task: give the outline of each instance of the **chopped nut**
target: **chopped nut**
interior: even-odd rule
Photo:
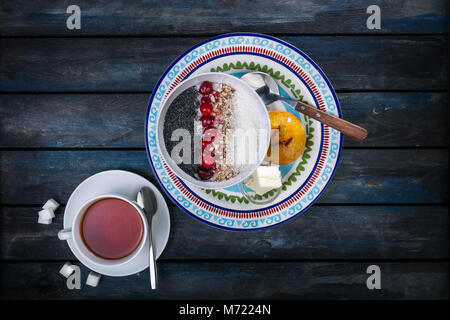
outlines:
[[[229,161],[227,157],[227,150],[229,154],[233,153],[228,143],[227,133],[232,135],[234,127],[234,122],[233,113],[234,109],[233,102],[233,94],[236,90],[229,85],[220,83],[217,87],[218,97],[211,96],[211,102],[213,106],[213,110],[212,114],[214,117],[221,115],[221,119],[217,129],[218,132],[214,141],[212,144],[215,150],[216,167],[217,171],[214,180],[219,181],[227,180],[237,175],[239,172],[234,166],[233,161]]]

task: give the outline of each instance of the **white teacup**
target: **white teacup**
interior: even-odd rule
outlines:
[[[57,237],[61,240],[66,240],[71,239],[74,245],[85,259],[100,267],[105,267],[118,266],[127,263],[136,258],[143,248],[147,239],[148,225],[145,215],[141,208],[133,201],[122,195],[116,194],[107,194],[103,195],[97,196],[89,200],[82,205],[77,212],[73,220],[71,227],[66,229],[60,230]],[[93,203],[106,198],[111,198],[123,200],[134,207],[141,217],[143,225],[143,233],[141,241],[135,250],[127,256],[119,259],[105,259],[98,256],[89,250],[82,239],[81,230],[81,225],[82,219],[86,211]]]

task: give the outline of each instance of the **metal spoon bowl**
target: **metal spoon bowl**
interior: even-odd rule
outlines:
[[[249,72],[242,76],[241,79],[251,86],[260,96],[266,105],[269,110],[273,103],[279,101],[285,101],[285,99],[297,103],[297,101],[285,98],[280,94],[278,84],[273,78],[266,74],[258,71]],[[308,118],[305,114],[304,116],[299,118],[305,130],[306,135],[307,137],[309,133],[309,129]],[[269,99],[271,93],[277,95],[276,99]]]
[[[280,100],[287,103],[299,112],[304,114],[339,131],[348,136],[360,141],[366,140],[367,134],[367,130],[361,127],[340,118],[331,115],[315,107],[303,102],[283,97],[279,93],[278,87],[274,79],[268,75],[264,73],[256,71],[245,74],[241,79],[245,81],[251,85],[259,95],[265,104],[267,105]]]

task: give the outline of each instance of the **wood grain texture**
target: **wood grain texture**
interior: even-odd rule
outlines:
[[[93,38],[71,39],[62,38],[28,39],[14,39],[2,38],[0,42],[0,91],[16,92],[21,91],[62,92],[72,91],[131,92],[151,91],[167,66],[181,54],[204,39],[200,38]],[[328,76],[335,89],[358,90],[447,90],[447,40],[446,36],[412,37],[389,36],[383,37],[322,37],[298,36],[281,38],[301,49],[313,59]]]
[[[448,226],[448,116],[448,46],[449,18],[447,1],[350,1],[328,0],[282,1],[252,0],[170,1],[78,0],[82,13],[82,30],[66,29],[67,6],[74,3],[65,0],[25,1],[0,0],[0,184],[0,299],[370,299],[448,299],[449,259]],[[362,143],[347,138],[335,176],[316,204],[305,213],[277,227],[253,232],[228,232],[208,226],[184,213],[163,193],[171,212],[171,237],[158,265],[160,289],[150,290],[147,270],[136,275],[122,278],[103,277],[99,287],[91,288],[84,284],[89,271],[82,266],[82,291],[68,290],[58,272],[65,261],[76,261],[65,242],[57,240],[57,231],[62,228],[64,205],[75,187],[88,176],[103,170],[120,169],[137,172],[159,186],[151,171],[144,149],[144,119],[150,93],[167,66],[186,50],[211,36],[244,31],[277,35],[302,50],[322,68],[337,91],[345,119],[367,128],[370,137]],[[62,204],[52,225],[41,225],[36,222],[38,208],[51,196]],[[366,290],[366,268],[373,264],[380,265],[382,273],[382,290]],[[366,7],[372,4],[381,5],[382,30],[368,30]]]
[[[0,98],[0,147],[11,148],[143,148],[145,144],[144,137],[145,114],[150,94],[1,94]],[[368,129],[369,135],[364,143],[344,138],[344,147],[446,147],[448,143],[448,99],[446,93],[401,93],[368,92],[364,93],[338,93],[344,117],[349,121],[360,125]]]
[[[69,16],[65,10],[72,2],[59,0],[31,3],[25,1],[3,0],[0,4],[0,36],[40,36],[57,35],[62,36],[97,35],[198,35],[245,31],[268,33],[301,34],[348,33],[445,33],[448,24],[445,0],[433,1],[361,1],[344,2],[337,0],[279,1],[275,2],[266,0],[201,1],[197,0],[188,2],[180,0],[167,2],[151,1],[96,1],[80,0],[76,2],[82,10],[81,30],[67,30],[65,21]],[[379,4],[382,14],[381,30],[369,30],[366,26],[366,20],[369,16],[366,12],[367,7],[373,4]]]
[[[171,226],[171,234],[167,245],[159,261],[176,260],[252,260],[257,261],[274,259],[288,261],[298,260],[349,259],[448,259],[448,211],[446,206],[324,206],[316,205],[300,216],[274,228],[250,232],[229,232],[203,224],[183,212],[176,206],[170,204]],[[0,260],[26,261],[42,260],[49,261],[74,260],[75,256],[70,251],[65,241],[60,241],[57,237],[57,232],[63,228],[63,220],[64,206],[57,210],[56,217],[51,225],[37,224],[38,207],[1,207],[0,212]]]
[[[342,152],[336,173],[328,187],[319,199],[320,203],[442,203],[447,200],[448,151],[431,149],[417,150],[349,149]],[[109,169],[120,169],[135,172],[142,175],[157,185],[144,150],[129,151],[129,150],[111,151],[4,151],[0,153],[1,179],[0,184],[1,204],[41,204],[51,197],[64,204],[77,185],[92,174]]]
[[[448,299],[448,263],[380,263],[372,262],[327,263],[323,262],[304,262],[228,263],[224,262],[174,263],[159,263],[159,289],[154,291],[149,289],[148,271],[122,278],[102,277],[99,287],[93,288],[85,285],[85,280],[89,272],[85,267],[81,267],[81,290],[67,290],[64,279],[58,272],[64,262],[54,263],[0,263],[0,280],[3,285],[2,298],[7,299],[94,299],[268,299],[442,299]],[[382,290],[367,290],[366,283],[368,276],[366,272],[367,267],[373,264],[379,265],[382,272]]]

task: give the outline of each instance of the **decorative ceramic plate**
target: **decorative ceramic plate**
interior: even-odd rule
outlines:
[[[306,119],[288,105],[281,104],[274,108],[287,110],[299,117],[303,124],[308,126],[306,147],[302,156],[292,164],[280,166],[283,181],[282,190],[272,203],[258,205],[248,201],[240,191],[238,185],[220,190],[204,190],[191,186],[177,178],[164,162],[156,146],[156,120],[159,109],[168,93],[183,80],[193,75],[206,72],[224,72],[239,77],[248,72],[259,71],[269,74],[277,81],[281,94],[307,102],[333,115],[341,117],[341,112],[335,92],[325,75],[313,61],[297,48],[281,40],[266,35],[246,33],[220,35],[201,43],[187,51],[172,63],[159,80],[149,102],[146,119],[146,144],[149,161],[155,175],[165,192],[182,210],[197,219],[213,226],[230,230],[252,230],[271,227],[286,221],[306,211],[317,199],[329,183],[336,169],[342,145],[342,137],[341,133],[312,119]],[[275,189],[261,196],[261,200],[272,197]]]

